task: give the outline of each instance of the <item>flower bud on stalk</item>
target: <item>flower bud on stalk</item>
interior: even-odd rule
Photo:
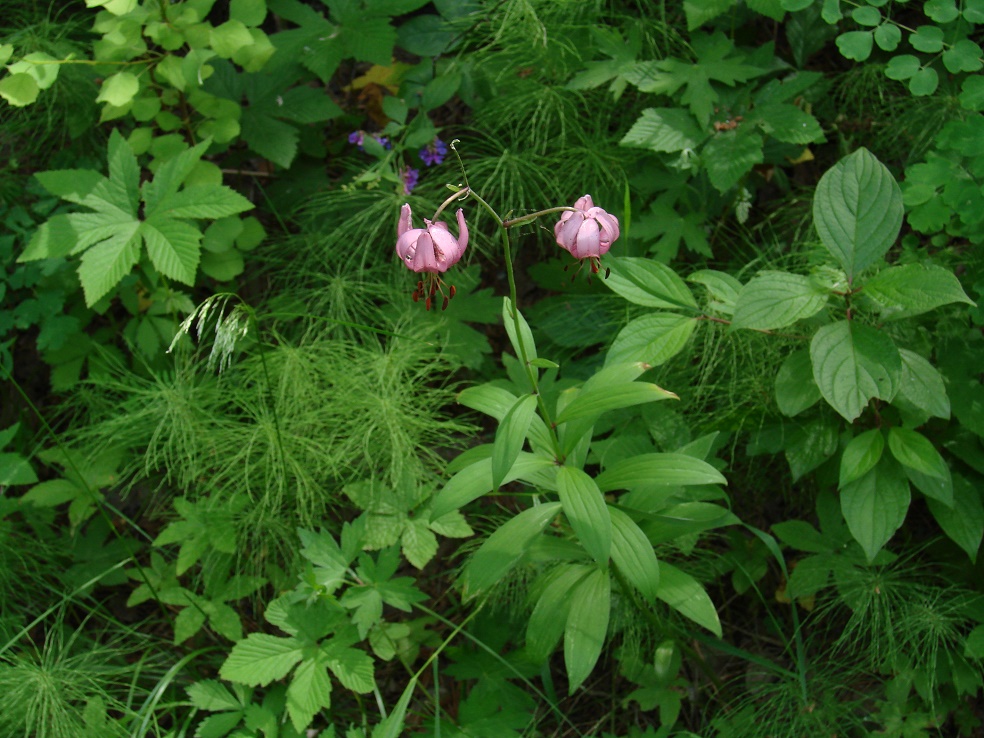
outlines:
[[[608,252],[612,244],[620,235],[618,219],[603,209],[594,205],[590,195],[585,195],[577,200],[574,206],[575,210],[563,212],[554,229],[557,244],[569,252],[576,258],[582,261],[590,261],[592,274],[600,270],[600,257]]]

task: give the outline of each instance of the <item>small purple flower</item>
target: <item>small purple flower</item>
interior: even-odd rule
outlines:
[[[447,144],[435,136],[435,139],[426,147],[420,150],[419,155],[426,166],[438,165],[442,163],[448,152]]]
[[[364,131],[359,130],[349,134],[348,139],[348,143],[357,145],[359,151],[364,151]],[[386,149],[390,149],[391,145],[387,137],[373,135],[372,137],[382,146]]]
[[[403,180],[404,188],[404,194],[410,194],[419,181],[419,170],[412,168],[406,167],[401,170],[401,179]]]

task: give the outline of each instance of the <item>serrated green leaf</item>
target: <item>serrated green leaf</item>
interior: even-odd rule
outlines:
[[[569,684],[568,689],[571,695],[587,679],[598,660],[606,638],[611,608],[611,585],[609,572],[605,570],[594,570],[582,579],[571,594],[571,604],[564,631],[564,655]]]
[[[653,367],[661,365],[680,352],[685,347],[697,324],[697,318],[670,313],[653,313],[636,318],[620,330],[605,357],[605,365],[619,364],[631,362],[641,362]]]
[[[603,495],[592,478],[580,469],[564,466],[559,469],[557,476],[557,489],[564,512],[578,540],[589,554],[602,566],[607,566],[610,553],[612,534],[612,523]]]
[[[844,270],[851,282],[866,268],[883,256],[897,238],[903,219],[903,206],[900,188],[886,167],[865,149],[861,148],[839,162],[822,176],[816,188],[813,211],[815,225],[823,244]]]
[[[784,414],[792,418],[815,404],[822,396],[813,376],[811,358],[808,350],[803,349],[788,355],[776,374],[775,392],[778,408]]]
[[[704,588],[696,579],[664,561],[660,563],[660,584],[657,596],[676,611],[720,637],[722,632],[718,615],[713,603]]]
[[[644,110],[619,143],[620,146],[646,149],[657,152],[673,152],[696,148],[705,136],[692,116],[687,111],[677,108],[649,108]]]
[[[292,125],[251,109],[246,109],[241,120],[242,138],[254,152],[283,168],[289,168],[297,154],[299,135],[298,129]]]
[[[849,483],[861,478],[876,466],[882,455],[884,447],[884,437],[880,429],[872,429],[854,437],[843,451],[840,464],[839,485],[842,488]]]
[[[155,267],[164,275],[188,285],[194,284],[200,256],[200,247],[199,242],[202,236],[201,232],[192,225],[158,216],[143,222],[140,226],[140,232],[146,244],[149,256]]]
[[[680,309],[694,313],[698,313],[696,302],[691,291],[683,280],[668,266],[654,260],[635,257],[618,257],[609,260],[611,273],[605,283],[609,288],[629,301],[646,307]]]
[[[211,711],[239,710],[242,706],[238,699],[222,684],[216,680],[203,680],[189,685],[186,690],[193,705],[200,709]]]
[[[680,486],[714,484],[727,484],[726,480],[713,466],[702,460],[686,454],[676,453],[651,453],[635,455],[613,465],[596,477],[595,481],[603,493],[621,489],[631,490],[641,485]]]
[[[56,196],[74,203],[81,203],[85,197],[89,195],[99,182],[105,179],[99,172],[83,169],[72,169],[68,170],[56,170],[37,172],[33,175],[47,191]]]
[[[777,271],[766,271],[755,275],[740,291],[736,304],[732,327],[762,330],[781,328],[814,315],[825,307],[828,297],[827,292],[808,277]]]
[[[89,308],[107,294],[129,273],[139,260],[141,240],[139,232],[139,222],[135,222],[119,230],[113,235],[87,250],[82,256],[78,271],[85,297],[86,303]]]
[[[250,201],[230,188],[224,186],[204,185],[192,185],[176,193],[164,197],[148,215],[148,219],[156,217],[177,218],[221,218],[252,209],[253,205]]]
[[[653,602],[658,595],[659,583],[659,564],[652,544],[637,524],[623,511],[613,507],[609,507],[612,526],[612,535],[611,556],[614,563],[625,579],[639,591],[647,602]]]
[[[374,675],[374,663],[371,657],[363,651],[342,644],[346,642],[351,642],[355,640],[355,631],[353,627],[351,638],[344,641],[337,637],[333,639],[327,646],[321,646],[328,657],[328,666],[332,673],[346,689],[362,694],[366,694],[372,692],[376,686]]]
[[[701,157],[711,184],[722,194],[736,185],[757,165],[764,161],[762,137],[746,130],[737,129],[716,133],[701,150]]]
[[[204,624],[206,617],[204,612],[196,606],[190,604],[178,612],[174,619],[174,637],[173,641],[175,645],[179,645],[193,636],[200,631]]]
[[[882,270],[864,284],[864,296],[874,301],[880,309],[882,320],[898,320],[927,312],[943,305],[959,302],[974,305],[973,301],[965,293],[958,279],[950,270],[934,265],[909,264],[901,266],[893,266]]]
[[[418,519],[408,520],[403,529],[401,540],[402,550],[408,562],[418,569],[422,569],[436,555],[438,548],[438,541],[430,529],[427,521]]]
[[[538,537],[546,526],[561,510],[562,506],[560,502],[550,502],[527,509],[497,528],[468,562],[463,573],[464,589],[470,599],[498,583],[518,562],[534,539]]]
[[[323,652],[318,651],[310,658],[304,659],[297,668],[286,693],[286,710],[297,733],[303,733],[319,711],[330,707],[331,701],[332,684],[327,670],[328,658]]]
[[[294,638],[284,638],[261,633],[251,633],[246,639],[236,644],[223,664],[219,673],[222,679],[252,686],[264,686],[270,682],[284,678],[303,657],[303,650],[300,641]]]
[[[754,117],[748,122],[754,122],[767,134],[778,141],[796,144],[806,144],[824,141],[823,130],[815,117],[793,104],[777,102],[758,105],[754,110]]]
[[[854,321],[845,320],[825,326],[818,330],[811,342],[810,351],[815,381],[826,401],[849,422],[853,422],[861,413],[873,397],[891,402],[897,392],[901,377],[902,363],[900,353],[889,336],[878,330]]]
[[[870,563],[903,523],[910,503],[910,487],[901,466],[889,456],[883,455],[876,466],[862,476],[841,489],[841,508],[851,534],[861,546]]]

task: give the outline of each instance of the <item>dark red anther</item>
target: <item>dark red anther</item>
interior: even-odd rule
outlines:
[[[442,311],[447,309],[449,302],[449,298],[450,297],[446,296],[443,298],[442,307]]]
[[[450,288],[449,293],[449,297],[452,298],[456,295],[456,288],[453,284]]]
[[[432,283],[429,293],[429,297],[433,297],[437,291],[438,287],[438,282],[436,281]]]
[[[422,295],[424,291],[424,289],[423,280],[419,280],[417,284],[417,289]]]
[[[605,277],[606,281],[609,277],[610,275],[610,267],[606,267],[605,273]]]
[[[415,303],[419,301],[420,297],[420,295],[419,291],[415,290],[412,294],[412,298]]]
[[[599,262],[593,259],[591,261],[591,269],[592,273],[596,273],[595,274],[599,272]]]
[[[425,310],[428,311],[430,310],[432,302],[432,300],[430,296],[428,296],[425,301]]]

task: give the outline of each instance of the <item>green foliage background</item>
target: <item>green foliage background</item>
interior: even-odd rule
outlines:
[[[981,730],[984,645],[984,397],[981,386],[983,58],[981,0],[704,0],[600,3],[569,0],[89,0],[59,4],[0,2],[0,732],[14,736],[633,736],[972,735]],[[411,301],[415,281],[392,257],[400,208],[409,202],[416,227],[442,204],[466,209],[471,247],[443,280],[457,290],[445,311]],[[621,235],[594,275],[556,248],[551,208],[568,207],[585,193],[620,221]],[[454,147],[440,163],[427,164],[439,140]]]

